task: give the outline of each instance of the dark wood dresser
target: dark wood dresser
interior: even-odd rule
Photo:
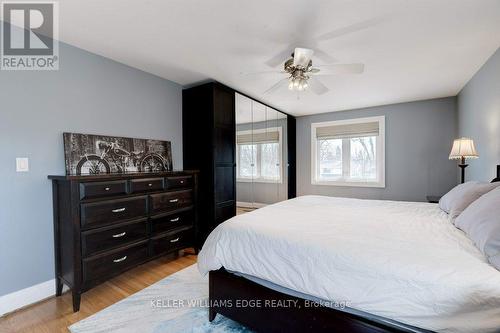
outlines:
[[[138,174],[71,176],[50,176],[53,186],[54,226],[56,284],[56,296],[60,296],[64,283],[72,290],[73,310],[79,312],[80,294],[120,273],[162,255],[190,247],[195,247],[195,239],[197,224],[197,204],[198,172],[194,171],[170,172]]]

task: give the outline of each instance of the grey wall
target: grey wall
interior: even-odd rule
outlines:
[[[300,117],[297,120],[297,195],[316,194],[334,196],[413,201],[426,201],[426,195],[442,195],[456,184],[457,167],[455,161],[449,161],[448,157],[452,142],[456,134],[457,119],[456,110],[456,97],[397,104],[347,111]],[[386,188],[343,187],[320,185],[311,185],[311,123],[316,122],[375,116],[385,115],[386,123],[386,151],[385,155]]]
[[[237,202],[270,204],[288,199],[288,168],[284,167],[283,170],[282,179],[282,183],[237,182],[236,186]],[[258,122],[251,124],[241,124],[237,125],[237,131],[242,131],[254,129],[263,129],[267,127],[281,127],[283,136],[282,143],[282,158],[283,166],[287,159],[288,154],[287,145],[287,119],[272,120],[268,123],[264,122]]]
[[[0,72],[0,288],[0,296],[54,278],[51,183],[46,179],[48,174],[64,174],[64,166],[62,132],[66,131],[172,140],[174,169],[182,169],[182,153],[181,86],[160,78],[107,59],[67,45],[60,44],[60,70],[47,72],[37,71],[26,71]],[[15,173],[15,157],[30,157],[30,173]]]
[[[458,110],[459,136],[466,136],[473,139],[477,150],[479,154],[479,159],[471,160],[468,161],[469,166],[466,170],[466,179],[489,181],[495,176],[495,165],[500,164],[500,48],[494,54],[482,67],[466,85],[458,95]]]

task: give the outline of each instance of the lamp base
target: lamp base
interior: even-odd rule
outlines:
[[[467,164],[462,163],[458,165],[461,169],[461,183],[464,183],[465,181],[465,168],[469,165]]]

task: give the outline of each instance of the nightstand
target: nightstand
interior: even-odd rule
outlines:
[[[429,196],[426,196],[427,201],[430,203],[438,203],[441,197],[442,196],[427,195]]]

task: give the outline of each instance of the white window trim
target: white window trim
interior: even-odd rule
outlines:
[[[236,154],[237,162],[236,173],[236,182],[259,183],[266,183],[283,184],[283,165],[282,161],[283,157],[283,149],[282,140],[283,142],[282,133],[282,127],[280,126],[278,127],[271,127],[262,129],[250,130],[237,131],[236,135],[256,134],[265,133],[269,131],[278,131],[279,135],[279,166],[279,180],[268,179],[259,177],[260,178],[247,177],[241,178],[239,172],[239,157],[240,159],[239,150],[239,146],[240,145],[236,144]]]
[[[377,116],[371,117],[350,119],[315,123],[311,123],[311,184],[314,185],[342,186],[351,187],[370,187],[385,188],[385,116]],[[346,181],[341,179],[341,180],[322,181],[316,180],[317,156],[317,144],[316,129],[321,127],[352,124],[369,122],[373,122],[378,120],[379,126],[379,136],[376,147],[377,155],[377,169],[378,173],[376,181],[367,181],[363,180],[359,181],[352,180]]]

